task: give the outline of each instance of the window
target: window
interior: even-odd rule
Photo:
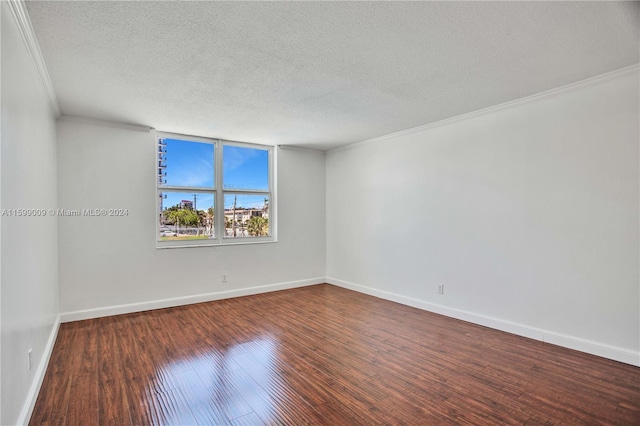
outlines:
[[[274,241],[274,220],[275,216],[273,182],[273,147],[225,141],[165,134],[158,136],[157,157],[157,235],[158,247],[226,244]]]

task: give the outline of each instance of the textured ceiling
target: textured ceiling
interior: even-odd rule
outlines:
[[[640,3],[594,2],[245,2],[28,2],[27,7],[63,112],[67,114],[147,125],[161,130],[250,142],[288,144],[327,149],[388,134],[530,95],[639,62]]]

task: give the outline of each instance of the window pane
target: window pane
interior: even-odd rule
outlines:
[[[269,163],[268,154],[268,150],[240,147],[228,145],[223,145],[223,180],[225,189],[234,189],[269,190],[269,173],[268,169]]]
[[[214,188],[214,144],[187,141],[183,140],[164,138],[159,148],[159,163],[160,185],[193,187]]]
[[[270,236],[269,223],[269,199],[268,194],[262,195],[231,194],[227,193],[224,195],[225,211],[225,229],[224,238],[236,238],[266,236]]]
[[[160,206],[159,231],[158,239],[162,241],[208,239],[215,238],[214,219],[214,193],[200,192],[159,191],[158,200]]]

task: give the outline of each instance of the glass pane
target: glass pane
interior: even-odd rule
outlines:
[[[215,238],[214,219],[214,194],[203,192],[191,192],[159,191],[158,200],[160,208],[158,240],[162,241],[208,239]]]
[[[164,138],[159,145],[158,160],[159,181],[160,185],[212,188],[214,187],[214,144],[188,141],[168,138]]]
[[[223,180],[225,189],[234,189],[269,190],[268,150],[223,145]]]
[[[225,238],[237,238],[266,236],[270,235],[269,224],[269,199],[268,194],[262,195],[228,194],[224,194],[225,212]]]

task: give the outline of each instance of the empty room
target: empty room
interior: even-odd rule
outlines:
[[[640,425],[640,1],[442,2],[0,1],[1,34],[0,255],[0,424],[5,425],[449,425]]]

